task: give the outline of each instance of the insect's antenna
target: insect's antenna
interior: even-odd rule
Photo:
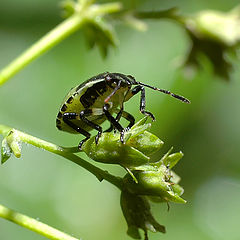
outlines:
[[[189,101],[188,99],[184,97],[173,93],[167,90],[162,89],[151,86],[140,82],[136,82],[136,84],[150,88],[154,90],[162,92],[162,93],[170,95],[175,98],[181,101],[186,103],[190,103],[190,99]]]

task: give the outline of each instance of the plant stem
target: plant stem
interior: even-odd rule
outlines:
[[[68,151],[64,148],[49,142],[43,140],[32,136],[25,133],[9,127],[4,125],[0,125],[0,134],[4,135],[8,132],[13,131],[17,134],[18,138],[23,142],[30,144],[39,148],[43,149],[61,156],[77,164],[90,172],[97,177],[99,181],[105,180],[111,183],[120,189],[122,189],[122,181],[120,177],[115,177],[117,176],[112,175],[106,171],[99,168],[88,162],[76,155]]]
[[[83,18],[81,15],[75,14],[69,18],[64,21],[34,44],[24,52],[7,66],[0,72],[0,85],[4,84],[7,80],[13,76],[31,62],[38,57],[48,50],[67,37],[74,32],[79,29],[83,22]]]
[[[122,8],[120,3],[108,3],[106,4],[100,4],[102,5],[93,4],[85,8],[81,8],[75,13],[67,19],[57,26],[29,48],[18,57],[14,60],[8,65],[0,72],[0,86],[31,62],[60,42],[79,29],[84,23],[93,21],[97,16],[100,16],[118,11]]]
[[[78,239],[68,235],[56,229],[36,220],[32,218],[17,212],[6,207],[0,204],[0,217],[15,223],[26,228],[44,236],[50,239],[55,240],[78,240]]]
[[[143,19],[163,19],[161,18],[171,19],[176,21],[181,24],[183,24],[184,23],[182,18],[183,17],[178,14],[177,13],[177,8],[170,8],[170,9],[158,11],[144,12],[137,12],[134,14],[136,18]]]

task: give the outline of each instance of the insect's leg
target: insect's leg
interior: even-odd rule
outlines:
[[[86,124],[90,126],[98,131],[98,133],[95,138],[95,140],[96,144],[97,144],[100,137],[102,133],[102,127],[94,123],[86,118],[87,116],[92,115],[101,115],[98,110],[100,109],[87,109],[82,111],[81,111],[79,115],[81,120],[86,123]]]
[[[155,118],[153,114],[151,112],[145,111],[145,88],[142,86],[138,86],[134,87],[131,91],[131,92],[128,97],[127,100],[131,98],[131,97],[135,95],[139,92],[141,92],[140,105],[140,112],[145,115],[148,116],[149,116],[153,119],[151,120],[155,120]]]
[[[117,115],[115,119],[119,122],[120,119],[122,115],[123,109],[123,107],[121,107],[121,108],[117,113],[116,111],[114,112],[118,114]],[[109,128],[103,132],[111,132],[114,128],[112,124],[111,124]]]
[[[123,105],[117,113],[116,111],[117,115],[115,119],[117,119],[115,120],[119,122],[121,117],[122,117],[123,107]],[[113,127],[114,131],[115,132],[116,132],[116,128]]]
[[[121,116],[122,118],[123,109],[122,107],[117,114],[116,118],[115,118],[119,123]]]
[[[128,130],[133,126],[135,122],[135,118],[130,114],[128,112],[124,111],[121,109],[120,109],[118,113],[119,115],[121,111],[121,116],[127,120],[129,121],[129,123],[126,129]],[[117,121],[117,116],[116,119]]]
[[[63,120],[68,126],[72,128],[79,133],[85,136],[86,138],[81,141],[78,146],[78,147],[81,151],[81,148],[82,144],[90,138],[90,134],[88,132],[74,124],[71,120],[77,119],[78,118],[78,114],[76,113],[64,113],[63,116]]]
[[[122,112],[122,117],[129,121],[129,123],[127,127],[128,131],[135,123],[135,119],[132,115],[125,111]]]
[[[105,104],[103,107],[103,111],[106,117],[113,126],[114,127],[119,131],[121,136],[120,135],[120,140],[123,144],[124,142],[124,129],[115,118],[111,115],[109,111],[108,111],[110,107],[109,104]]]

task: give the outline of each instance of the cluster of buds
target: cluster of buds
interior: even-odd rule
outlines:
[[[2,165],[4,163],[11,157],[12,153],[18,158],[20,158],[21,154],[21,142],[17,132],[13,129],[9,131],[7,131],[5,132],[1,147],[1,161]]]
[[[240,41],[240,5],[228,12],[224,12],[209,10],[202,11],[190,17],[182,18],[187,31],[192,41],[192,45],[189,54],[185,63],[187,69],[195,70],[196,68],[201,67],[202,58],[207,57],[212,64],[213,72],[224,79],[229,80],[230,71],[232,68],[232,64],[230,60],[231,59],[238,57],[238,48]]]
[[[119,41],[118,40],[115,33],[114,28],[110,22],[106,17],[107,13],[101,12],[101,7],[108,9],[112,8],[112,10],[108,13],[119,12],[122,7],[120,3],[116,2],[107,4],[95,4],[93,0],[89,1],[73,0],[65,0],[60,4],[63,10],[62,14],[65,18],[69,17],[73,15],[84,15],[88,16],[88,18],[83,25],[84,35],[89,48],[91,49],[96,46],[99,48],[101,55],[105,58],[107,55],[110,47],[116,47]],[[94,17],[94,12],[98,13],[96,13]]]
[[[127,234],[136,239],[140,239],[139,229],[143,229],[145,236],[145,240],[148,239],[147,231],[158,232],[165,233],[165,227],[159,224],[151,214],[149,201],[160,202],[158,203],[167,202],[185,203],[186,201],[182,199],[183,189],[178,183],[181,179],[171,170],[183,156],[182,152],[175,153],[171,154],[172,148],[158,161],[153,161],[150,156],[157,152],[162,147],[163,143],[158,137],[147,131],[152,124],[146,122],[146,117],[133,126],[130,130],[126,132],[124,138],[126,144],[122,144],[119,139],[119,133],[104,133],[96,146],[94,136],[82,145],[82,149],[90,158],[98,162],[113,164],[118,164],[126,169],[127,173],[122,180],[121,207],[128,226]]]

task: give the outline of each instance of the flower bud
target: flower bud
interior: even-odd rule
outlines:
[[[21,154],[21,141],[16,130],[12,129],[14,130],[9,131],[9,132],[5,138],[4,138],[2,142],[1,153],[1,163],[3,163],[7,161],[10,157],[12,152],[17,158],[20,158]]]
[[[11,149],[7,143],[6,138],[4,138],[2,142],[1,151],[1,162],[2,164],[6,162],[10,157],[12,152]]]

